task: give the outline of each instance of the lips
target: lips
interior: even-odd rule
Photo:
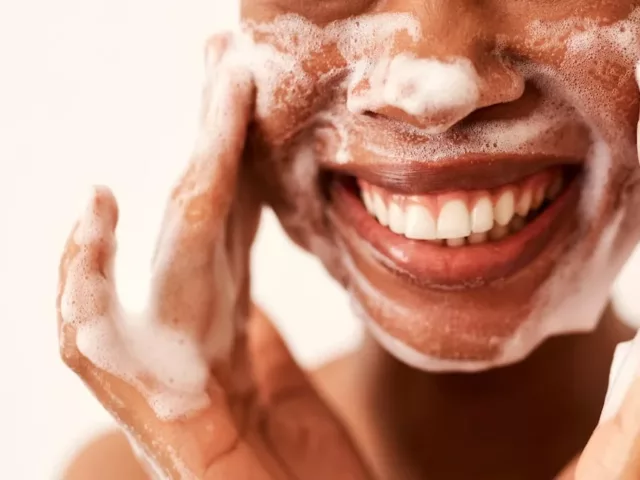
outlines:
[[[347,243],[350,251],[369,255],[392,273],[404,277],[412,283],[428,287],[467,288],[482,286],[515,274],[544,251],[552,240],[573,226],[575,208],[580,194],[580,169],[576,167],[577,161],[553,164],[552,159],[542,158],[536,162],[532,157],[526,162],[487,162],[459,168],[452,162],[449,167],[434,171],[420,181],[394,176],[390,182],[386,180],[385,169],[365,172],[362,176],[344,175],[344,168],[332,175],[330,191],[332,200],[330,215],[337,232]],[[454,187],[454,170],[458,170],[461,185],[468,188]],[[476,171],[476,176],[465,172]],[[437,187],[449,187],[445,191]]]

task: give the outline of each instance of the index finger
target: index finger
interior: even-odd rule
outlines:
[[[214,287],[227,288],[220,272],[226,268],[224,252],[219,251],[224,245],[224,231],[230,207],[236,193],[238,173],[243,156],[248,126],[252,117],[254,88],[251,75],[237,63],[233,51],[233,39],[228,35],[215,37],[209,41],[207,52],[207,78],[203,96],[201,123],[195,148],[186,170],[173,190],[168,203],[152,267],[154,278],[152,299],[158,320],[198,337],[203,335],[208,321],[214,314],[212,310],[222,306],[212,298]]]

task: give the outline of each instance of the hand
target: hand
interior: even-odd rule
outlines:
[[[319,397],[266,317],[249,302],[249,251],[257,227],[260,209],[241,165],[254,94],[252,79],[234,60],[232,36],[220,36],[209,42],[200,140],[187,169],[169,200],[153,263],[151,293],[146,312],[134,322],[122,313],[113,280],[113,264],[118,213],[114,197],[107,188],[96,188],[83,215],[70,234],[61,262],[57,305],[61,354],[66,364],[76,372],[103,405],[116,418],[153,473],[161,478],[221,480],[252,479],[358,480],[369,477],[345,430]]]
[[[619,365],[614,367],[602,421],[595,430],[587,446],[577,461],[574,472],[573,468],[568,469],[564,478],[575,480],[636,480],[640,478],[640,332],[633,341],[628,344]],[[638,158],[640,161],[640,122],[638,128]],[[637,79],[640,87],[640,62],[636,70]]]
[[[613,371],[603,418],[577,462],[574,475],[567,477],[573,480],[637,480],[640,476],[640,333],[634,340],[625,345],[626,351],[622,352],[623,357]]]

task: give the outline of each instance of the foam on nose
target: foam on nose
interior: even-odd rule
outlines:
[[[409,115],[427,120],[436,119],[437,123],[430,129],[439,131],[448,129],[451,124],[466,116],[477,107],[480,95],[479,88],[480,79],[475,68],[470,60],[465,58],[458,58],[446,61],[429,58],[420,58],[407,54],[401,54],[391,58],[385,57],[368,67],[362,63],[355,70],[351,84],[347,106],[354,113],[362,113],[368,111],[374,111],[386,106],[398,108]],[[365,81],[369,86],[359,92],[357,87]]]
[[[479,77],[471,61],[465,58],[459,58],[449,62],[444,62],[433,59],[419,59],[403,54],[395,57],[390,63],[388,77],[384,85],[383,96],[386,103],[396,106],[411,115],[436,115],[440,112],[455,111],[463,111],[465,115],[474,109],[479,99]]]

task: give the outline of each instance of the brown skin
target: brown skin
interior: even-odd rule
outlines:
[[[633,332],[619,322],[610,310],[594,334],[559,338],[549,341],[524,362],[512,367],[474,376],[444,375],[428,376],[395,361],[370,338],[361,351],[329,363],[312,375],[315,386],[329,405],[346,424],[364,457],[376,473],[376,478],[407,480],[427,478],[466,479],[530,479],[555,478],[568,465],[568,460],[579,454],[597,424],[605,393],[613,349],[618,342],[629,339]],[[102,436],[80,452],[66,472],[65,480],[84,480],[88,472],[99,471],[105,479],[120,478],[147,480],[123,435],[114,432]],[[617,431],[607,433],[607,440],[586,460],[597,465],[602,451],[615,448],[610,439],[619,435]],[[610,478],[586,473],[584,479]],[[573,472],[568,472],[561,479],[574,480]],[[411,391],[412,395],[398,396],[401,391]],[[121,469],[133,475],[120,477]],[[635,410],[637,401],[627,411]]]
[[[353,282],[352,273],[337,261],[336,233],[326,217],[326,204],[318,208],[313,188],[303,197],[287,179],[296,145],[314,131],[291,130],[315,111],[339,101],[328,94],[331,86],[319,81],[320,74],[344,60],[331,48],[309,59],[305,67],[319,87],[290,103],[281,100],[273,111],[254,120],[247,163],[252,167],[237,173],[250,117],[252,89],[236,85],[232,98],[238,110],[229,121],[235,127],[226,147],[196,158],[175,192],[189,192],[194,170],[204,165],[226,165],[209,176],[204,196],[195,197],[179,210],[187,221],[173,253],[222,251],[232,262],[231,279],[244,285],[235,301],[234,319],[214,317],[215,307],[226,300],[209,274],[221,259],[203,264],[186,261],[165,271],[165,292],[171,292],[163,318],[198,338],[213,324],[225,321],[248,322],[248,335],[237,334],[231,359],[212,365],[209,389],[215,404],[186,420],[160,422],[133,387],[94,366],[75,348],[75,331],[62,323],[63,357],[100,399],[131,431],[171,479],[181,478],[170,448],[180,446],[180,460],[200,479],[238,478],[268,479],[372,478],[410,480],[421,478],[533,479],[551,478],[567,467],[563,478],[581,480],[619,478],[623,467],[628,478],[640,477],[638,439],[640,386],[632,388],[618,417],[594,430],[602,406],[613,349],[632,334],[607,310],[595,332],[550,339],[520,364],[479,374],[428,374],[402,365],[371,339],[355,354],[330,364],[309,379],[296,365],[264,315],[249,306],[246,255],[257,223],[256,206],[236,192],[250,175],[260,174],[263,198],[275,209],[293,239],[320,256],[332,274],[350,288],[377,323],[418,350],[446,358],[491,359],[496,352],[486,341],[487,335],[507,338],[524,319],[533,291],[553,273],[553,264],[569,242],[580,240],[580,248],[589,253],[598,240],[607,219],[619,203],[634,204],[635,174],[629,174],[633,158],[617,155],[612,183],[589,231],[580,238],[568,236],[501,286],[457,293],[444,302],[442,292],[412,289],[374,264],[363,252],[352,253],[382,295],[418,313],[410,318],[391,318],[373,308],[371,298]],[[487,2],[486,9],[475,8],[476,2],[409,1],[365,2],[297,2],[286,0],[244,0],[242,7],[244,20],[269,21],[282,12],[295,11],[318,25],[369,10],[420,11],[424,35],[433,39],[416,45],[401,37],[395,46],[399,51],[412,49],[424,56],[471,55],[486,83],[475,114],[464,121],[492,118],[516,118],[542,98],[526,91],[519,97],[516,77],[472,40],[507,38],[509,52],[561,70],[557,48],[529,44],[521,35],[529,21],[538,18],[555,20],[575,15],[608,23],[626,17],[638,1],[527,2]],[[585,86],[605,89],[613,101],[592,118],[608,117],[604,131],[616,130],[621,144],[635,138],[638,114],[638,90],[631,77],[613,85],[608,76],[582,75]],[[98,242],[79,246],[71,236],[61,265],[61,293],[76,255],[86,255],[92,266],[91,275],[103,276],[111,255],[116,213],[114,199],[103,191],[96,196],[91,211],[103,230]],[[142,477],[120,437],[109,436],[88,448],[69,469],[67,479],[95,478],[94,467],[109,478],[123,478],[124,472],[103,469],[97,461],[129,469],[132,480]],[[575,148],[582,152],[590,147],[585,126],[570,116],[556,134],[555,148]],[[617,245],[623,256],[638,240],[637,228],[626,221]],[[361,166],[375,161],[354,133],[353,157]],[[375,113],[421,126],[434,118],[408,118],[401,112],[386,108]],[[222,231],[236,239],[242,252],[230,252]],[[426,310],[440,318],[436,328],[418,314]],[[467,320],[447,329],[446,320],[462,313]],[[461,343],[458,328],[475,332],[470,342]],[[623,452],[613,466],[605,461],[611,451]],[[110,292],[96,291],[93,297],[106,301]],[[315,252],[313,238],[330,248]],[[224,50],[224,40],[212,42],[214,51]],[[445,28],[454,15],[461,28]],[[292,218],[303,213],[308,223],[294,223]],[[206,434],[210,424],[217,425],[217,436]],[[575,470],[574,459],[588,445]],[[217,75],[226,78],[238,73],[229,71]]]
[[[295,56],[297,50],[282,43],[282,30],[271,33],[249,22],[274,22],[282,13],[295,12],[314,24],[342,21],[350,15],[411,12],[422,28],[422,38],[415,42],[402,32],[388,41],[392,54],[407,54],[425,58],[470,57],[482,80],[476,110],[458,121],[442,135],[418,136],[389,124],[389,119],[415,125],[434,126],[441,121],[426,114],[409,116],[387,107],[372,109],[365,115],[351,114],[344,109],[344,94],[328,72],[347,64],[333,43],[304,56],[303,69],[311,80],[304,84],[294,72],[280,79],[284,87],[275,91],[276,105],[256,119],[256,141],[262,154],[254,166],[265,185],[264,196],[291,237],[322,260],[329,272],[349,290],[369,317],[387,332],[422,353],[446,359],[491,360],[529,318],[544,295],[545,284],[559,275],[557,264],[571,249],[572,265],[588,264],[607,224],[623,203],[629,207],[624,219],[624,229],[616,239],[616,256],[608,263],[621,266],[640,236],[632,211],[640,196],[635,140],[638,117],[638,89],[631,66],[622,62],[618,53],[600,45],[597,55],[608,60],[597,68],[591,59],[595,53],[569,54],[563,42],[554,43],[527,32],[532,21],[552,22],[574,17],[607,25],[626,18],[640,2],[599,0],[554,2],[521,0],[476,2],[432,0],[428,1],[392,0],[377,2],[316,2],[243,0],[242,15],[256,38]],[[475,136],[483,131],[483,120],[508,119],[514,125],[536,112],[543,111],[550,100],[559,105],[548,116],[554,127],[519,153],[584,158],[592,143],[586,118],[597,125],[614,150],[613,167],[606,195],[599,201],[594,218],[577,226],[578,218],[570,218],[545,251],[508,278],[480,287],[443,294],[439,288],[426,288],[389,271],[345,225],[332,217],[332,209],[319,190],[319,173],[312,171],[297,182],[289,181],[299,164],[296,147],[314,139],[318,167],[364,175],[363,171],[378,171],[382,166],[392,173],[406,170],[405,156],[421,158],[423,149],[438,152],[466,148],[476,153]],[[335,160],[338,141],[333,130],[308,120],[325,111],[336,112],[348,134],[347,150],[352,159],[340,166]],[[518,71],[520,63],[548,68],[559,78],[558,89],[567,88],[567,92],[539,88]],[[573,274],[565,274],[563,285],[567,297],[579,287],[584,290],[598,279],[585,276],[584,268],[576,267]],[[402,145],[404,154],[395,155],[392,145]],[[567,85],[580,85],[570,96]],[[496,53],[495,44],[501,43],[501,55]],[[480,131],[469,134],[467,129],[475,127]]]

